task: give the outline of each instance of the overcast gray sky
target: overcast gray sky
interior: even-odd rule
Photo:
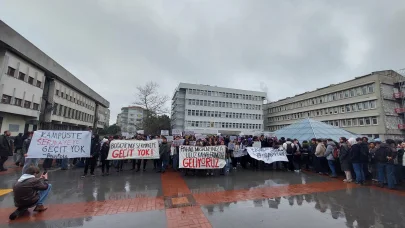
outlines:
[[[160,84],[162,93],[171,96],[179,82],[197,83],[251,90],[267,90],[270,100],[276,100],[380,70],[405,68],[405,0],[378,1],[374,0],[340,1],[316,0],[176,0],[71,0],[67,1],[41,0],[0,0],[0,18],[105,98],[110,101],[111,123],[114,123],[121,107],[129,105],[134,101],[135,87],[152,80]]]

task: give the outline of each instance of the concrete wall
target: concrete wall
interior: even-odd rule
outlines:
[[[28,120],[29,122],[30,118],[23,116],[8,113],[0,112],[0,118],[1,124],[0,130],[1,134],[6,130],[11,130],[11,136],[15,136],[19,134],[17,133],[24,133],[25,126]],[[28,132],[29,131],[33,131],[34,126],[33,124],[29,124]],[[18,130],[12,130],[12,129],[16,127],[18,128]],[[12,126],[9,125],[14,125]]]

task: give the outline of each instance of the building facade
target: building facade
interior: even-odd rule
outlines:
[[[106,121],[109,117],[109,102],[99,95],[52,59],[11,28],[0,20],[0,95],[1,99],[0,108],[0,131],[10,130],[13,135],[39,129],[64,130],[79,130],[103,128]]]
[[[140,129],[136,129],[141,125],[145,114],[145,110],[141,107],[137,106],[128,106],[130,107],[125,107],[121,108],[121,112],[117,116],[117,124],[121,129],[122,132],[127,133],[131,135],[135,134],[137,130],[142,130]]]
[[[305,118],[311,118],[349,131],[358,134],[366,135],[369,137],[385,139],[390,138],[403,139],[404,117],[402,85],[405,78],[393,70],[375,72],[347,81],[322,88],[266,104],[264,109],[265,117],[265,130],[271,131],[275,131],[291,124]]]
[[[205,85],[192,84],[184,83],[180,83],[176,89],[172,98],[171,121],[172,129],[179,129],[183,131],[194,131],[195,133],[210,134],[220,133],[227,134],[237,134],[242,133],[246,134],[263,131],[263,102],[266,98],[266,93],[263,92],[234,89]]]

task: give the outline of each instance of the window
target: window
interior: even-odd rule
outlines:
[[[35,103],[33,103],[33,109],[35,110],[39,110],[39,104]]]
[[[358,109],[359,111],[363,110],[363,103],[358,103],[357,106],[358,104]]]
[[[349,91],[345,91],[344,96],[346,98],[350,97],[349,96]]]
[[[26,108],[30,109],[31,107],[31,102],[27,101],[25,101],[24,104],[24,108]]]
[[[56,102],[53,107],[53,115],[56,115],[57,113],[58,104]]]
[[[365,123],[365,125],[371,125],[371,121],[370,117],[366,117],[365,119],[364,117]]]
[[[22,99],[16,98],[14,98],[14,105],[19,106],[21,107],[22,103]]]
[[[344,127],[346,126],[346,120],[341,120],[341,126]]]
[[[19,72],[19,74],[18,79],[24,81],[25,81],[25,74],[23,72]]]
[[[368,87],[368,92],[370,93],[374,93],[374,84],[370,85]]]
[[[369,108],[369,102],[364,102],[363,104],[363,108],[364,110],[368,110]]]
[[[340,110],[342,111],[339,113],[345,113],[345,107],[343,106],[341,106]]]
[[[61,97],[64,98],[64,94],[65,93],[61,92]]]
[[[363,95],[367,94],[367,86],[363,86],[362,89],[362,93]]]
[[[354,97],[355,95],[355,89],[351,89],[353,90],[350,90],[350,97]]]
[[[353,126],[357,126],[358,124],[358,119],[352,119],[352,124]]]
[[[361,88],[357,88],[356,91],[357,96],[361,96],[363,93],[362,94],[362,89]]]
[[[351,105],[346,105],[346,112],[351,112]]]
[[[359,126],[364,126],[364,119],[363,118],[359,118],[358,120]]]
[[[358,110],[358,108],[357,104],[353,104],[352,107],[352,111],[354,112]]]
[[[34,78],[33,77],[29,77],[28,79],[28,83],[32,85],[33,85],[34,81]]]
[[[372,125],[378,125],[378,118],[376,117],[372,117],[372,121],[371,119]]]
[[[14,77],[15,71],[15,69],[9,66],[7,71],[7,75],[12,76]]]
[[[36,86],[39,88],[41,88],[41,83],[42,85],[41,81],[37,80]]]
[[[352,120],[350,119],[349,118],[346,122],[346,126],[350,127],[351,125],[352,127]]]
[[[369,103],[370,107],[370,109],[375,109],[376,107],[376,101],[370,101],[370,105]]]
[[[56,90],[56,95],[59,96],[60,91],[58,90]]]
[[[65,106],[61,105],[60,104],[59,109],[58,115],[61,116],[63,111],[64,107]]]
[[[1,102],[5,104],[10,104],[11,102],[11,96],[10,96],[3,94],[2,99],[2,101]]]
[[[339,121],[337,120],[335,121],[334,122],[334,126],[337,126],[338,128],[339,124]]]

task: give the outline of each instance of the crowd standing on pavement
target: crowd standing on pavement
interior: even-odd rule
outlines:
[[[388,139],[383,142],[379,139],[375,139],[370,142],[367,137],[346,139],[342,136],[337,143],[331,139],[317,139],[305,140],[301,142],[296,139],[259,136],[226,136],[212,135],[197,139],[194,135],[180,136],[174,136],[173,140],[182,142],[182,145],[205,146],[217,146],[222,145],[226,147],[226,164],[224,168],[219,170],[211,169],[179,169],[179,146],[167,141],[167,136],[149,136],[138,134],[129,139],[117,135],[113,136],[106,136],[101,139],[99,135],[93,134],[91,141],[91,152],[89,158],[65,159],[44,159],[42,167],[44,171],[41,176],[38,166],[40,158],[25,158],[34,132],[29,132],[25,135],[20,134],[11,140],[9,131],[5,131],[0,137],[0,171],[7,171],[4,165],[10,155],[14,160],[16,166],[23,167],[21,176],[14,187],[14,195],[17,209],[9,218],[14,219],[20,214],[29,208],[35,206],[35,210],[41,212],[47,209],[42,205],[52,186],[47,183],[47,170],[55,164],[63,170],[68,170],[69,166],[83,169],[82,179],[89,173],[94,178],[96,168],[101,167],[101,176],[109,176],[112,167],[117,173],[124,172],[124,164],[130,164],[134,172],[140,172],[142,165],[142,171],[147,172],[147,159],[120,160],[107,160],[111,140],[149,140],[155,139],[159,140],[159,153],[160,159],[153,159],[153,170],[163,174],[169,166],[175,171],[181,172],[185,175],[205,175],[210,176],[227,174],[233,170],[240,169],[292,171],[298,173],[303,169],[310,172],[314,172],[320,175],[328,175],[332,178],[336,178],[340,173],[344,173],[345,178],[343,181],[348,183],[352,182],[363,185],[369,182],[384,188],[394,189],[405,180],[405,164],[403,158],[405,147],[404,141]],[[259,143],[262,148],[268,147],[285,150],[288,162],[276,162],[269,164],[257,160],[251,157],[245,150],[252,145]],[[233,156],[240,153],[244,156]],[[31,187],[31,190],[26,190],[27,186]]]

